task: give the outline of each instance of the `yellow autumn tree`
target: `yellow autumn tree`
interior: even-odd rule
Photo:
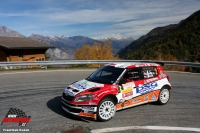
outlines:
[[[91,60],[91,56],[93,55],[91,55],[92,51],[91,53],[92,50],[90,46],[91,45],[83,45],[82,48],[77,49],[77,51],[75,53],[75,59],[78,60]]]
[[[75,57],[74,55],[75,60],[116,60],[120,58],[118,57],[114,57],[112,54],[112,44],[110,40],[106,40],[104,44],[98,43],[99,42],[94,42],[94,44],[92,46],[88,45],[84,45],[75,52]],[[89,67],[98,67],[98,65],[96,64],[91,64],[93,65],[89,65]]]

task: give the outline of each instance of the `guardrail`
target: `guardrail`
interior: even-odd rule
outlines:
[[[57,60],[55,61],[43,61],[27,62],[0,62],[0,66],[25,66],[38,65],[42,65],[46,66],[51,65],[64,65],[69,64],[67,65],[74,64],[104,64],[118,62],[139,62],[154,63],[158,63],[163,65],[163,64],[167,66],[185,66],[196,67],[200,67],[200,63],[188,62],[169,61],[152,60]]]

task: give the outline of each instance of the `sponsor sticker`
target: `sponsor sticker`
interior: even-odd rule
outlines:
[[[130,88],[122,90],[122,94],[129,93],[127,92],[132,92],[132,88]]]
[[[148,83],[158,80],[158,77],[156,77],[154,78],[147,79],[146,78],[145,83]]]
[[[96,107],[86,106],[82,106],[82,110],[91,111],[96,111]]]
[[[133,96],[133,92],[132,88],[127,88],[129,89],[122,90],[122,98],[125,98],[123,99],[128,100],[132,98]]]
[[[81,80],[81,81],[76,82],[70,85],[70,87],[76,89],[80,90],[84,90],[95,87],[103,87],[104,85],[105,84],[96,83],[85,80]]]
[[[135,87],[135,83],[134,82],[130,82],[122,85],[124,90],[127,89],[131,88],[131,89]]]
[[[133,99],[132,101],[133,103],[137,103],[142,101],[142,98],[137,98],[139,99]]]
[[[125,97],[122,98],[126,97],[134,95],[133,94],[133,92],[129,92],[127,94],[126,92],[123,96]]]
[[[157,99],[157,94],[154,92],[152,96],[152,99]]]
[[[86,84],[75,83],[71,85],[73,86],[71,87],[75,87],[79,89],[85,90],[87,86]]]
[[[155,82],[151,82],[153,83],[146,84],[142,86],[143,85],[138,85],[140,86],[136,88],[136,94],[141,93],[139,94],[144,94],[150,92],[154,90],[154,88],[155,88],[159,85]]]
[[[148,101],[149,97],[147,93],[144,97],[144,100],[147,101]]]

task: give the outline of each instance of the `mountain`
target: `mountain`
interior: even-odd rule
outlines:
[[[164,36],[176,27],[177,27],[177,24],[172,24],[167,26],[161,27],[159,27],[155,28],[145,35],[142,36],[138,39],[133,41],[127,46],[121,49],[117,54],[118,54],[120,58],[123,58],[126,54],[134,51],[140,48],[140,47],[153,40],[155,40],[159,38],[162,38]]]
[[[177,24],[170,25],[162,27],[159,27],[152,30],[147,34],[134,41],[129,45],[123,49],[118,52],[119,56],[122,58],[126,59],[130,59],[161,60],[181,61],[200,62],[200,10],[191,15],[187,18],[186,19],[181,21]]]
[[[28,37],[34,40],[52,45],[58,48],[54,49],[49,49],[47,52],[47,53],[51,58],[52,59],[73,59],[75,53],[77,49],[82,47],[84,44],[93,45],[95,41],[96,42],[103,44],[104,43],[106,39],[99,39],[99,40],[86,37],[82,36],[79,36],[67,37],[63,35],[59,37],[57,36],[45,36],[36,34],[32,34],[32,35]],[[109,40],[113,41],[112,42],[113,50],[113,54],[116,54],[120,49],[129,44],[134,40],[132,38],[116,39],[113,38]]]
[[[127,38],[114,38],[94,39],[87,37],[82,36],[78,36],[68,37],[63,35],[59,37],[57,36],[45,36],[37,34],[32,34],[32,35],[28,37],[28,38],[51,45],[57,47],[54,49],[48,49],[46,53],[50,58],[51,59],[73,59],[75,51],[79,48],[81,48],[84,44],[93,45],[95,41],[96,42],[103,44],[105,41],[105,40],[110,39],[112,42],[113,49],[112,51],[114,55],[122,48],[126,46],[132,42],[133,40],[133,39],[129,37]],[[27,37],[21,34],[16,31],[10,29],[5,26],[0,26],[0,36],[22,37]]]
[[[121,38],[117,37],[113,37],[109,38],[110,37],[106,38],[100,38],[97,40],[104,42],[107,40],[111,40],[113,48],[112,52],[113,52],[114,55],[116,55],[119,50],[125,47],[131,43],[134,39],[130,37],[123,38],[119,37]]]
[[[10,29],[5,26],[0,26],[0,36],[4,36],[15,37],[26,37],[16,31]]]
[[[87,37],[79,36],[69,37],[63,36],[63,35],[59,37],[55,36],[44,36],[36,34],[32,34],[32,35],[28,37],[30,38],[37,41],[49,44],[58,48],[54,49],[50,49],[46,52],[51,58],[52,59],[73,59],[75,51],[79,48],[86,44],[92,45],[94,42],[98,42],[103,43],[101,42]]]

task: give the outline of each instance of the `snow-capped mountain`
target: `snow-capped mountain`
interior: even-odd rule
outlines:
[[[30,38],[37,41],[49,44],[54,46],[58,48],[54,49],[51,49],[47,50],[47,54],[52,58],[50,59],[73,59],[74,55],[76,50],[81,47],[85,44],[91,45],[95,42],[104,43],[87,37],[81,36],[68,37],[63,35],[59,36],[61,37],[55,36],[45,36],[37,34],[32,34],[32,35],[28,37]]]
[[[131,37],[123,37],[120,35],[112,34],[108,36],[104,36],[93,38],[96,40],[101,40],[99,41],[105,40],[103,41],[108,40],[135,40]]]
[[[93,45],[94,42],[98,42],[102,44],[108,39],[112,41],[113,53],[114,55],[122,48],[130,44],[133,40],[131,37],[125,38],[110,38],[98,39],[94,39],[87,37],[81,36],[77,36],[69,37],[62,35],[60,37],[56,36],[44,36],[37,34],[32,34],[29,38],[33,39],[37,41],[49,44],[54,46],[58,48],[59,49],[51,49],[46,52],[54,59],[73,59],[75,52],[78,48],[81,48],[84,44]]]

